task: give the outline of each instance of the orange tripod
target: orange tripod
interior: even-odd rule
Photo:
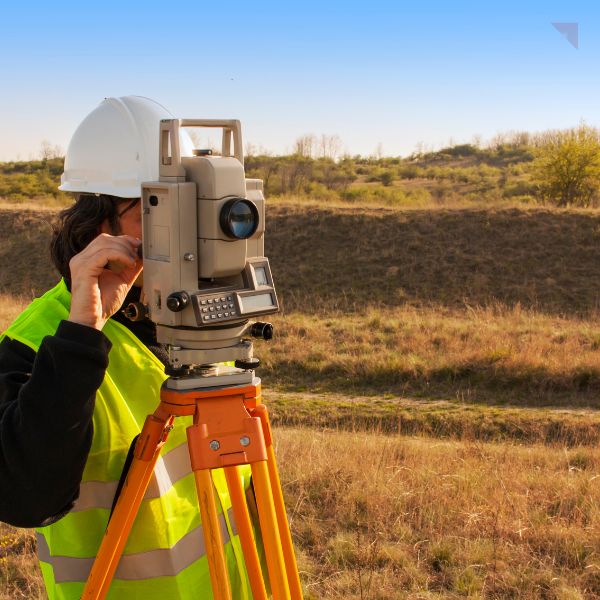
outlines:
[[[153,414],[148,416],[135,447],[134,457],[81,598],[99,600],[106,596],[134,521],[162,449],[176,416],[193,416],[193,424],[187,429],[188,447],[195,478],[214,600],[232,600],[214,491],[210,470],[220,467],[224,470],[254,600],[268,599],[242,483],[237,471],[239,465],[250,464],[269,579],[274,600],[302,600],[302,592],[272,444],[271,430],[266,409],[260,402],[260,382],[249,385],[180,391],[168,388],[164,383],[161,390],[159,406]]]

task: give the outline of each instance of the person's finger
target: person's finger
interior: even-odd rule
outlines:
[[[142,265],[137,256],[134,256],[134,265],[127,265],[118,261],[109,260],[106,266],[109,270],[117,275],[127,270],[131,269],[141,271]]]
[[[114,282],[121,283],[130,288],[142,271],[143,266],[140,260],[132,267],[125,267],[118,265],[116,269],[104,270],[99,276],[100,287],[103,287],[102,281],[112,280]]]
[[[141,244],[141,241],[131,236],[111,236],[107,234],[101,234],[92,241],[80,254],[83,257],[91,255],[103,248],[122,248],[137,256],[138,248]]]
[[[124,268],[133,268],[138,260],[136,255],[129,250],[120,246],[110,245],[111,246],[99,248],[92,254],[86,257],[86,259],[80,266],[80,271],[85,270],[96,274],[109,265],[115,266],[119,265]]]
[[[126,277],[126,283],[130,286],[132,285],[142,272],[143,268],[141,261],[138,261],[136,265],[131,269],[127,269],[123,272],[121,274],[122,277]]]

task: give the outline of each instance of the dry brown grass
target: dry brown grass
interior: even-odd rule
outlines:
[[[338,431],[377,433],[391,433],[399,435],[419,435],[424,437],[474,441],[491,441],[567,447],[596,446],[600,443],[600,420],[597,410],[558,409],[477,405],[449,401],[400,397],[346,396],[342,394],[283,392],[278,391],[267,385],[265,387],[265,402],[270,408],[272,422],[279,426],[305,427]]]
[[[600,450],[588,448],[569,449],[392,437],[381,435],[279,428],[275,431],[278,459],[302,576],[308,599],[351,599],[508,598],[559,600],[600,597]],[[30,534],[3,527],[0,531],[0,585],[5,599],[40,598],[40,577],[32,555],[33,546]]]
[[[32,530],[16,529],[0,523],[0,600],[41,600],[47,597],[44,591],[42,578],[35,554],[35,540]]]
[[[51,223],[55,216],[55,210],[44,210],[29,208],[24,209],[0,207],[0,291],[30,297],[47,289],[58,281],[58,276],[51,266],[48,249],[51,232]]]
[[[383,309],[404,305],[464,308],[468,306],[517,305],[546,313],[590,316],[598,309],[600,294],[600,212],[538,208],[522,209],[444,209],[411,210],[363,208],[333,208],[287,203],[269,205],[266,253],[271,259],[279,292],[286,310],[307,313],[363,311],[368,305]]]
[[[30,301],[30,299],[24,296],[15,296],[5,293],[0,293],[0,332],[4,330],[12,321],[27,305]]]
[[[567,599],[600,597],[600,452],[596,449],[549,449],[545,447],[439,441],[322,431],[284,429],[276,432],[280,468],[283,474],[293,532],[299,552],[302,577],[311,598],[379,599],[420,598],[476,598]]]
[[[272,343],[257,345],[257,354],[264,360],[261,374],[270,385],[290,391],[343,392],[350,394],[444,399],[465,402],[503,403],[533,406],[578,406],[599,407],[600,379],[600,328],[596,319],[570,318],[542,314],[520,308],[493,307],[463,310],[440,308],[389,307],[384,309],[369,308],[362,313],[310,314],[295,312],[273,318],[276,336]]]

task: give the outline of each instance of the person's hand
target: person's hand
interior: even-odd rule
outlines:
[[[101,330],[108,319],[119,310],[126,296],[142,269],[142,261],[138,258],[137,251],[142,242],[128,235],[114,236],[103,233],[96,238],[83,250],[72,258],[69,264],[71,275],[71,291],[72,297],[69,321],[89,326]],[[110,261],[110,269],[106,268]]]

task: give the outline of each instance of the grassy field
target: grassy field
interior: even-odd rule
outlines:
[[[600,575],[598,526],[600,493],[598,474],[600,455],[599,450],[549,450],[545,447],[469,442],[456,442],[355,433],[286,430],[278,430],[278,456],[284,472],[292,525],[300,552],[300,563],[307,590],[312,598],[366,598],[383,600],[402,598],[544,598],[567,599],[600,597]]]
[[[257,344],[265,395],[275,423],[280,466],[307,594],[312,598],[536,598],[551,599],[600,598],[599,517],[600,420],[598,416],[600,383],[598,305],[600,285],[600,212],[516,206],[407,208],[359,207],[298,199],[294,202],[279,200],[269,204],[267,248],[284,311],[273,319],[277,336],[271,344]],[[32,297],[57,280],[45,257],[54,212],[30,204],[0,207],[0,326],[6,325]],[[40,581],[33,566],[31,534],[2,527],[0,537],[0,598],[38,598]]]
[[[277,428],[275,432],[280,469],[307,599],[337,598],[378,600],[444,598],[512,598],[569,600],[600,597],[600,478],[600,451],[595,448],[566,449],[557,447],[440,440],[326,430]],[[34,547],[30,533],[0,526],[0,599],[7,600],[42,598],[41,582],[32,554]]]

